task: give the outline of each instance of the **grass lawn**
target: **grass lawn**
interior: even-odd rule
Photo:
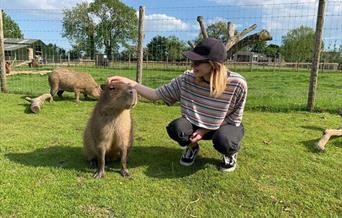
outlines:
[[[133,109],[135,128],[135,143],[129,158],[128,168],[133,175],[131,179],[123,178],[119,175],[120,166],[118,162],[109,164],[106,169],[106,178],[98,180],[92,178],[94,170],[89,168],[82,155],[82,135],[88,118],[96,102],[92,100],[84,100],[78,104],[74,103],[73,94],[67,94],[64,100],[57,99],[51,103],[46,102],[39,114],[30,113],[28,105],[24,99],[26,95],[37,95],[48,92],[47,76],[8,76],[9,88],[12,94],[0,94],[0,173],[0,217],[195,217],[263,217],[268,216],[295,217],[342,217],[342,137],[329,140],[326,153],[318,152],[314,147],[324,129],[339,127],[342,119],[334,112],[342,104],[336,100],[342,91],[329,83],[342,85],[340,75],[332,73],[324,75],[321,80],[321,95],[317,101],[322,113],[308,113],[300,110],[305,103],[300,101],[303,97],[308,74],[295,74],[283,72],[274,75],[268,72],[259,72],[255,74],[243,72],[249,83],[249,97],[244,119],[246,132],[238,159],[238,168],[232,173],[222,173],[216,169],[220,161],[220,155],[213,148],[209,140],[202,142],[200,154],[193,166],[185,168],[178,163],[182,152],[181,148],[167,136],[165,126],[172,120],[180,116],[179,107],[168,107],[164,105],[141,102]],[[88,69],[100,83],[114,73],[103,69],[96,70]],[[172,73],[157,80],[143,78],[152,86],[173,77]],[[134,78],[133,72],[122,70],[116,73]],[[152,71],[147,75],[154,79],[153,74],[166,75],[161,71]],[[333,89],[336,95],[329,97]],[[294,85],[290,81],[300,81]],[[326,98],[333,100],[329,103]]]
[[[246,106],[247,110],[276,112],[299,111],[304,111],[306,107],[308,96],[308,90],[310,74],[308,71],[278,71],[267,70],[263,71],[238,71],[247,79],[248,85],[248,100]],[[336,99],[342,99],[342,77],[340,72],[325,72],[319,74],[315,107],[316,111],[325,112],[336,113],[338,109],[342,106],[341,100]],[[49,86],[47,80],[47,75],[14,75],[7,78],[7,87],[11,93],[24,94],[34,96],[49,92]],[[104,83],[109,76],[118,75],[125,76],[135,80],[135,69],[117,68],[108,68],[81,67],[72,69],[80,71],[90,73],[98,83]],[[154,70],[145,70],[143,76],[143,84],[154,88],[169,82],[173,78],[181,74],[181,70],[156,69]],[[49,66],[41,69],[46,70],[52,70],[54,66]],[[73,94],[68,95],[73,97]]]

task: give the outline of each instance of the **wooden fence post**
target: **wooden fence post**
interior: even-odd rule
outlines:
[[[320,56],[322,41],[322,37],[324,21],[325,4],[325,0],[319,0],[318,12],[317,17],[316,27],[315,42],[315,47],[313,59],[312,63],[310,80],[308,96],[307,109],[309,111],[313,111],[314,109],[316,92],[317,84],[318,73]]]
[[[1,92],[7,92],[6,72],[5,67],[5,62],[4,45],[4,39],[3,22],[3,12],[1,8],[0,11],[0,66],[1,70],[0,74],[1,80],[0,84],[1,86]]]
[[[143,64],[143,48],[144,30],[144,20],[145,8],[142,6],[140,6],[139,9],[139,22],[138,39],[137,58],[137,66],[136,77],[136,81],[141,84],[142,82]]]

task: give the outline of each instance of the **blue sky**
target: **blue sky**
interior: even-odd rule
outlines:
[[[238,31],[239,31],[253,24],[257,24],[257,28],[253,33],[265,29],[271,32],[273,39],[270,43],[281,44],[281,36],[285,35],[288,31],[301,25],[315,27],[318,1],[316,0],[298,0],[294,1],[276,0],[265,0],[261,1],[249,0],[241,0],[237,1],[229,0],[145,0],[124,0],[123,2],[137,10],[141,4],[145,7],[145,44],[153,37],[157,35],[161,35],[165,36],[174,35],[185,41],[194,39],[199,34],[199,26],[195,18],[200,15],[204,16],[206,25],[218,21],[231,21],[235,24]],[[0,0],[0,7],[18,23],[24,34],[25,38],[34,38],[43,40],[46,43],[53,43],[65,48],[70,48],[69,41],[61,36],[62,32],[62,10],[70,8],[76,4],[82,2],[81,0]],[[342,26],[342,0],[332,0],[327,2],[326,15],[324,34],[325,45],[332,47],[336,44],[341,46]],[[93,0],[85,0],[89,3]]]

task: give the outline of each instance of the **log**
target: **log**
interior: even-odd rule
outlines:
[[[191,41],[188,41],[188,44],[192,49],[196,47],[195,46]]]
[[[253,34],[246,37],[239,41],[230,48],[227,52],[227,58],[228,58],[232,57],[234,53],[235,53],[244,47],[261,41],[272,40],[272,37],[270,33],[266,30],[263,30],[258,33]]]
[[[228,42],[231,41],[235,34],[235,25],[231,22],[227,22],[227,31],[228,29],[227,34],[228,34],[227,36]]]
[[[197,20],[199,23],[201,29],[202,35],[204,39],[208,38],[208,35],[205,27],[204,20],[202,16],[198,16],[197,19]]]
[[[240,33],[236,33],[234,24],[231,22],[227,22],[227,28],[228,32],[226,45],[227,55],[228,59],[232,57],[235,53],[243,48],[243,47],[263,41],[272,40],[272,36],[271,35],[267,30],[263,30],[258,33],[244,37],[246,35],[252,31],[256,29],[256,24],[251,25],[250,27],[246,28],[241,32]],[[205,27],[204,20],[203,16],[199,16],[198,15],[197,20],[200,26],[201,32],[204,39],[209,37]],[[194,45],[190,42],[187,43],[192,47]]]
[[[227,26],[229,35],[228,42],[227,40],[226,47],[227,51],[229,51],[232,47],[232,46],[240,41],[245,35],[254,30],[255,30],[256,26],[256,24],[251,25],[250,27],[246,28],[241,32],[237,34],[235,34],[235,26],[230,22],[228,22]]]
[[[39,113],[43,104],[46,101],[44,100],[49,100],[49,102],[52,102],[53,100],[53,96],[52,98],[51,94],[44,94],[40,96],[35,98],[26,97],[25,100],[26,100],[31,103],[31,104],[30,108],[32,112],[37,113]]]
[[[319,141],[316,145],[319,150],[324,151],[325,149],[325,147],[330,138],[330,137],[335,136],[342,136],[342,127],[338,129],[327,129],[325,130],[323,135]]]

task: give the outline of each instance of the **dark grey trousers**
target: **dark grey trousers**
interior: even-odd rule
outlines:
[[[240,143],[244,135],[244,128],[242,124],[238,127],[226,123],[226,124],[222,125],[218,130],[214,130],[207,133],[203,136],[202,140],[212,140],[215,149],[222,154],[227,155],[231,155],[239,151],[240,147]],[[190,137],[199,127],[192,124],[185,118],[182,117],[172,121],[166,128],[170,138],[178,142],[182,146],[186,146],[190,144]]]

